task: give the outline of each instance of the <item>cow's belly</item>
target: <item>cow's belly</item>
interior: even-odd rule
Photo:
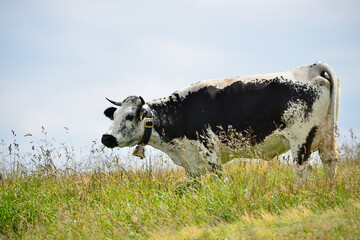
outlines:
[[[274,157],[284,153],[289,150],[290,146],[288,140],[281,135],[277,134],[274,133],[266,138],[265,141],[255,146],[257,148],[261,158],[265,159],[268,158],[274,158]]]
[[[260,143],[253,146],[248,146],[250,145],[245,144],[239,148],[235,149],[222,145],[221,148],[221,161],[223,164],[235,158],[263,159],[268,160],[284,153],[289,150],[290,146],[288,140],[278,133],[274,133],[266,137],[264,141]]]

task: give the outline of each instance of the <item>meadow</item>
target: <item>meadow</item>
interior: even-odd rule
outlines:
[[[150,163],[135,169],[122,167],[115,155],[104,154],[100,146],[95,146],[90,149],[88,154],[97,160],[98,166],[86,171],[78,171],[75,167],[57,168],[53,162],[53,157],[61,157],[71,162],[72,153],[71,147],[63,146],[60,151],[46,141],[38,140],[33,149],[33,153],[24,157],[20,153],[16,141],[8,145],[4,144],[0,161],[8,163],[13,160],[11,168],[0,172],[0,239],[360,239],[360,170],[359,143],[354,135],[343,147],[343,159],[339,162],[336,178],[331,182],[326,182],[322,166],[314,169],[305,185],[296,184],[293,166],[281,164],[277,161],[253,163],[239,162],[226,165],[221,177],[208,173],[198,178],[189,178],[182,168],[157,167]],[[21,158],[30,158],[31,167],[27,167],[20,163]]]

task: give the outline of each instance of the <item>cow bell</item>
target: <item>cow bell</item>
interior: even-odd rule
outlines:
[[[139,157],[140,159],[144,159],[145,157],[145,149],[143,145],[137,145],[133,153],[133,155]]]

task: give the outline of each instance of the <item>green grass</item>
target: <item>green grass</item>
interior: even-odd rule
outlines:
[[[340,162],[335,180],[331,184],[326,183],[322,168],[315,169],[304,187],[297,185],[294,178],[294,169],[290,166],[281,165],[277,162],[263,162],[259,164],[236,164],[227,166],[221,179],[209,174],[199,179],[189,179],[181,169],[166,170],[160,169],[151,171],[141,170],[120,170],[108,172],[96,171],[89,173],[64,173],[48,172],[39,170],[32,174],[0,179],[0,239],[157,239],[269,239],[305,238],[316,239],[356,239],[360,237],[360,162]]]

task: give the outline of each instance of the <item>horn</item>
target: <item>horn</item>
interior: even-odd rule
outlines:
[[[145,103],[144,99],[140,96],[139,97],[141,101],[141,104],[144,105]]]
[[[111,100],[106,97],[107,100],[111,103],[117,106],[122,106],[122,102],[118,102]]]

